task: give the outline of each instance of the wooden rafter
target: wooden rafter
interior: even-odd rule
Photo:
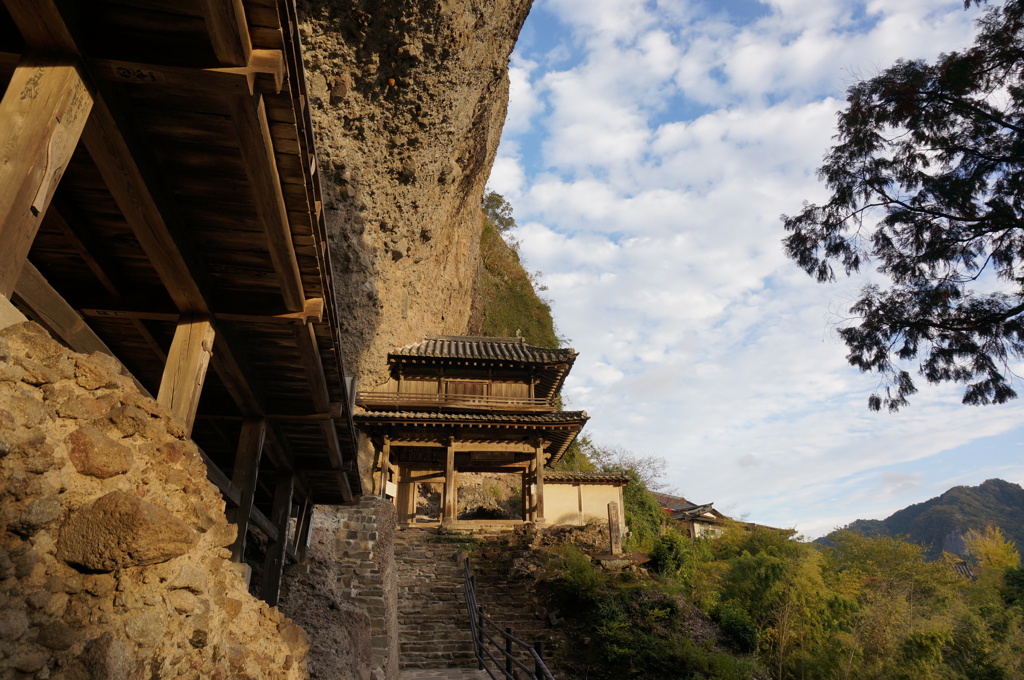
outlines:
[[[242,0],[205,0],[202,6],[214,53],[221,63],[239,66],[244,65],[248,62],[252,46]]]
[[[297,262],[284,198],[278,173],[264,102],[261,94],[254,97],[230,97],[232,115],[238,135],[240,148],[259,218],[268,242],[270,255],[281,286],[285,307],[292,312],[303,311],[305,299],[299,266]]]

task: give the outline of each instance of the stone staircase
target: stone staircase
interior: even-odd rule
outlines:
[[[395,549],[398,588],[400,661],[401,669],[475,668],[475,662],[463,591],[463,566],[459,556],[469,550],[477,581],[477,595],[488,616],[501,627],[511,626],[514,636],[529,641],[544,637],[548,622],[539,616],[539,605],[532,593],[532,581],[527,577],[510,577],[512,564],[529,552],[511,531],[479,531],[468,537],[438,534],[436,529],[409,528],[396,532]]]

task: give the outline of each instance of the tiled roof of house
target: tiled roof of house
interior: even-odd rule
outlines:
[[[578,354],[574,349],[552,349],[528,345],[523,338],[498,338],[467,336],[451,336],[429,335],[424,341],[404,346],[389,353],[389,358],[418,357],[525,362],[529,363],[549,363],[572,362]]]
[[[610,483],[620,485],[624,485],[630,482],[630,478],[627,474],[617,473],[581,472],[559,472],[545,471],[544,478],[545,482],[559,483],[604,484]]]

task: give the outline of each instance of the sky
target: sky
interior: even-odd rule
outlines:
[[[1024,483],[1024,398],[1002,406],[964,407],[958,386],[926,386],[897,414],[869,412],[866,404],[879,379],[848,366],[836,328],[863,283],[877,274],[819,285],[784,256],[780,215],[799,213],[803,201],[822,202],[828,194],[816,177],[849,85],[882,71],[898,59],[927,58],[971,44],[978,9],[965,11],[960,0],[845,1],[841,0],[536,0],[512,57],[509,114],[489,185],[513,205],[521,258],[546,288],[559,333],[580,354],[564,391],[571,409],[584,409],[592,417],[585,430],[596,443],[667,459],[669,485],[682,496],[746,520],[794,529],[811,539],[859,518],[880,518],[958,485],[975,485],[993,477]]]

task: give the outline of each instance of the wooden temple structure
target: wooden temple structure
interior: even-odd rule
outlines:
[[[1,0],[0,13],[0,305],[14,306],[72,349],[115,355],[141,388],[186,423],[240,530],[234,559],[243,559],[246,536],[258,531],[267,542],[261,588],[264,598],[275,604],[284,561],[303,558],[313,504],[344,504],[361,495],[351,403],[343,363],[321,195],[293,0]]]
[[[355,424],[372,440],[377,456],[378,493],[396,500],[400,522],[407,522],[415,516],[418,483],[443,481],[442,524],[458,522],[458,476],[460,472],[492,472],[513,473],[522,475],[524,521],[545,523],[545,466],[556,464],[589,418],[584,411],[559,411],[559,393],[577,355],[573,349],[548,349],[529,345],[521,338],[430,336],[424,341],[397,349],[388,355],[390,379],[381,389],[358,392]]]

